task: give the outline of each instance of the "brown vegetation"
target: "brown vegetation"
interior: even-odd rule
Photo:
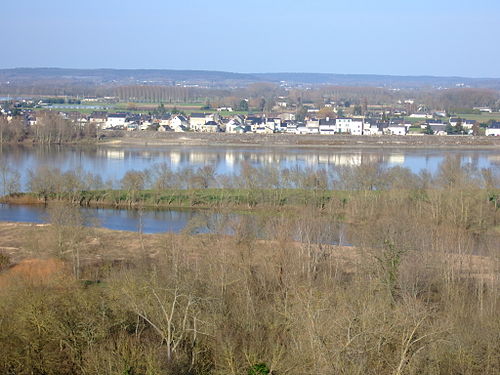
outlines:
[[[52,226],[0,226],[0,243],[11,262],[20,264],[2,272],[3,278],[23,268],[23,258],[56,258],[72,271],[64,283],[32,283],[21,280],[0,290],[0,374],[377,374],[497,374],[500,370],[500,260],[498,183],[493,172],[463,168],[457,159],[447,159],[435,176],[409,174],[404,169],[384,170],[372,165],[337,170],[346,193],[345,199],[332,199],[321,205],[305,203],[300,210],[275,210],[266,215],[227,220],[210,235],[123,233],[84,227],[75,207],[61,205],[51,209]],[[297,180],[320,192],[329,182],[323,174],[302,173]],[[283,175],[257,174],[248,170],[234,181],[245,181],[246,174],[258,176],[251,188],[282,182]],[[132,190],[142,186],[132,174],[124,182]],[[353,247],[331,246],[344,234]],[[40,273],[48,275],[62,263],[56,263]]]

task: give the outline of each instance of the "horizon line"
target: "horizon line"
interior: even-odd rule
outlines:
[[[372,73],[344,73],[322,72],[294,71],[285,71],[249,72],[241,72],[226,70],[200,69],[189,69],[167,68],[111,68],[107,67],[91,68],[71,67],[49,66],[40,66],[34,67],[24,66],[19,66],[15,67],[0,67],[0,70],[43,69],[66,70],[92,70],[96,71],[103,70],[126,71],[165,71],[188,72],[202,72],[223,73],[249,75],[282,74],[299,74],[322,75],[356,76],[372,76],[395,77],[433,78],[443,78],[456,79],[460,78],[478,80],[486,80],[491,79],[496,80],[500,79],[500,76],[496,77],[480,76],[476,77],[456,75],[452,75],[416,74],[394,74]]]

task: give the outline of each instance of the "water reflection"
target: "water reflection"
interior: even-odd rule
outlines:
[[[276,233],[267,227],[268,217],[256,214],[239,214],[232,212],[221,212],[206,210],[143,210],[91,208],[81,207],[80,212],[87,226],[96,226],[114,230],[138,232],[149,234],[170,232],[177,233],[183,232],[192,234],[209,233],[221,233],[227,235],[233,235],[241,231],[255,234],[258,238],[275,238]],[[304,225],[299,225],[293,236],[293,240],[299,241],[348,245],[348,228],[344,224],[336,223],[329,223],[325,228],[314,227],[315,231],[308,228],[307,233],[303,233]],[[0,204],[0,221],[34,223],[45,223],[49,221],[49,215],[46,207],[42,205],[32,205],[28,206],[18,205]]]
[[[188,230],[192,233],[203,233],[214,232],[219,229],[218,223],[222,221],[221,214],[211,212],[188,210],[150,210],[144,211],[119,209],[85,208],[80,209],[87,225],[95,225],[106,228],[115,230],[132,231],[141,231],[144,233],[156,233],[171,232],[178,233],[184,230]],[[36,223],[44,223],[48,221],[48,215],[46,207],[42,205],[34,205],[30,206],[16,205],[0,204],[0,221]]]
[[[360,165],[364,163],[380,162],[387,166],[399,166],[406,167],[416,173],[426,169],[433,174],[446,155],[460,156],[464,162],[473,164],[479,168],[497,167],[500,163],[500,150],[476,150],[410,149],[316,148],[283,148],[229,147],[187,146],[145,147],[132,148],[52,146],[25,147],[21,146],[5,146],[0,149],[0,160],[22,173],[24,183],[27,169],[35,170],[40,165],[57,167],[64,171],[78,168],[100,174],[104,181],[121,179],[126,172],[132,169],[139,170],[150,168],[157,163],[164,162],[174,170],[189,166],[198,167],[209,164],[215,166],[217,174],[230,174],[238,171],[243,163],[248,163],[254,166],[277,166],[281,168],[293,168],[297,167],[320,168]]]

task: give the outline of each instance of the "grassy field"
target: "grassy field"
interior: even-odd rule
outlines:
[[[480,114],[458,114],[452,117],[457,117],[464,118],[468,120],[475,120],[481,123],[485,123],[489,121],[489,120],[500,121],[500,113],[484,113]]]

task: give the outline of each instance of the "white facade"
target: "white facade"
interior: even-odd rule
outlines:
[[[364,125],[363,134],[366,135],[381,135],[382,133],[378,127],[378,125],[376,124],[366,124]]]
[[[391,125],[384,129],[387,134],[392,135],[406,135],[407,131],[406,127],[402,125]]]
[[[486,136],[500,136],[500,126],[496,126],[492,127],[486,128],[485,132]]]
[[[336,121],[337,132],[340,133],[345,133],[355,135],[363,135],[363,133],[364,121],[361,119],[345,118],[337,118]]]
[[[126,115],[109,115],[107,119],[105,125],[104,123],[103,128],[108,128],[121,127],[125,127],[126,123]]]
[[[228,133],[236,133],[237,128],[240,127],[241,129],[242,125],[241,122],[235,119],[231,119],[230,121],[226,123],[225,131]]]
[[[186,128],[187,128],[189,124],[187,120],[184,116],[180,115],[175,115],[170,121],[170,128],[171,128],[176,132],[184,132]]]
[[[351,123],[350,130],[350,134],[353,135],[363,135],[363,129],[364,125],[363,120],[361,120],[353,119],[353,121]]]

